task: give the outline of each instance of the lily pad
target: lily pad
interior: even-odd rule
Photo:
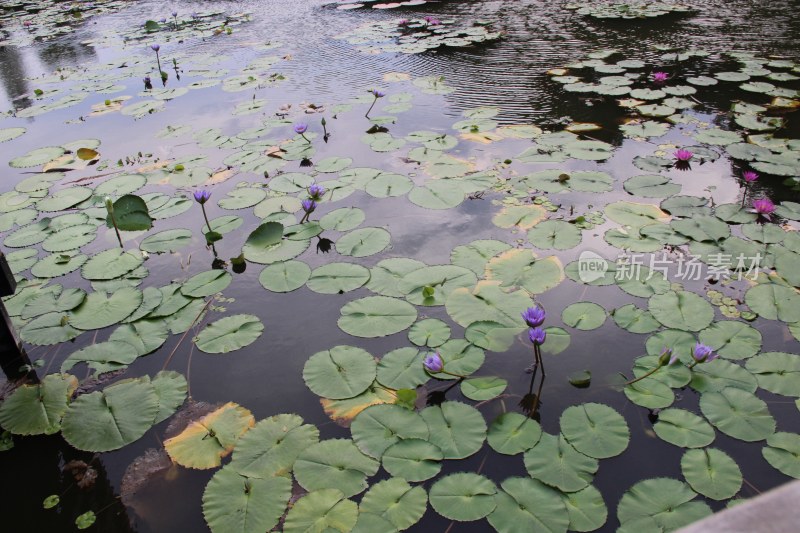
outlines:
[[[775,431],[776,424],[767,407],[766,403],[750,392],[735,388],[728,387],[718,392],[706,392],[702,394],[700,401],[700,407],[705,417],[722,432],[732,437],[749,442],[764,440]]]
[[[735,461],[727,454],[717,449],[711,448],[688,450],[681,459],[681,470],[689,485],[697,492],[709,498],[716,500],[724,500],[732,497],[738,493],[741,488],[743,480],[741,472]]]
[[[493,482],[479,474],[471,473],[455,473],[440,479],[431,486],[429,497],[431,504],[435,511],[446,518],[460,522],[478,520],[486,516],[497,508],[496,497],[497,490]]]
[[[305,489],[311,491],[330,488],[336,488],[347,496],[353,496],[365,490],[368,486],[366,478],[375,475],[379,467],[379,463],[361,452],[350,439],[332,439],[319,442],[302,451],[294,465],[294,472],[297,482]]]
[[[405,330],[415,322],[417,317],[417,311],[411,304],[398,299],[381,296],[372,296],[349,302],[341,309],[341,316],[338,321],[339,327],[348,334],[358,337],[371,338],[389,335]]]
[[[309,358],[304,367],[303,378],[310,389],[316,394],[325,398],[338,399],[352,398],[366,391],[375,379],[377,368],[375,360],[369,353],[359,348],[347,346],[338,346],[328,350],[316,353]]]
[[[265,328],[257,316],[246,314],[239,314],[225,317],[206,326],[195,338],[195,343],[198,349],[207,353],[226,353],[240,349],[249,345],[259,338]]]
[[[7,397],[0,407],[0,425],[9,432],[19,435],[51,434],[60,430],[62,418],[67,410],[69,400],[78,385],[77,379],[73,376],[66,374],[49,374],[38,384],[23,384]]]

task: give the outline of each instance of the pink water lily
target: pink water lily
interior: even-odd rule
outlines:
[[[654,82],[658,83],[662,83],[666,82],[669,78],[669,74],[665,72],[658,71],[652,73],[652,78]]]
[[[767,220],[770,220],[770,216],[774,213],[776,207],[772,201],[768,198],[762,198],[753,201],[753,209],[755,213]]]
[[[679,149],[672,154],[678,161],[688,162],[692,158],[694,154],[690,151],[685,149]]]
[[[757,180],[758,180],[759,176],[756,172],[752,171],[745,171],[742,175],[745,180],[747,183],[751,183]]]

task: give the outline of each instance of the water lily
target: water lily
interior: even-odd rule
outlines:
[[[545,343],[546,338],[546,334],[545,330],[539,327],[534,327],[529,330],[529,338],[535,346],[540,346]]]
[[[698,342],[693,349],[692,356],[694,360],[688,368],[691,369],[698,364],[710,362],[718,358],[718,354],[714,353],[712,348],[702,343]]]
[[[665,72],[659,71],[652,73],[652,78],[654,82],[658,83],[662,83],[666,82],[669,78],[669,74]]]
[[[306,199],[301,202],[302,209],[308,214],[309,214],[315,210],[317,206],[317,202],[312,199]]]
[[[199,190],[194,192],[194,199],[201,204],[205,204],[209,200],[211,196],[211,192],[207,190],[203,189],[204,190]]]
[[[151,49],[156,53],[157,63],[159,75],[160,75],[162,79],[162,83],[165,83],[165,73],[162,69],[160,63],[160,58],[159,53],[160,49],[160,45],[156,43],[155,43],[151,45]]]
[[[307,131],[308,125],[304,123],[298,123],[294,125],[294,129],[295,133],[301,135],[306,142],[310,143],[309,139],[305,137],[304,133]]]
[[[377,89],[374,89],[368,92],[374,96],[374,99],[368,110],[365,115],[366,118],[369,118],[369,114],[372,110],[375,104],[378,100],[378,99],[382,98],[387,95],[386,94],[386,93]]]
[[[776,207],[772,201],[768,198],[761,198],[753,201],[753,211],[761,217],[767,220],[771,220],[771,215],[775,212]]]
[[[170,14],[174,17],[177,17],[177,13],[178,15],[177,11],[174,11]]]
[[[408,25],[409,21],[406,19],[402,19],[398,21],[398,25],[403,26],[404,26]]]
[[[163,17],[159,19],[159,22],[163,24],[164,23],[166,23],[166,17]]]
[[[537,305],[532,307],[527,308],[524,312],[521,313],[523,319],[529,327],[534,328],[542,325],[546,317],[546,312],[541,306]]]
[[[438,352],[434,352],[428,354],[423,361],[423,365],[428,372],[435,373],[441,373],[444,369],[444,365],[441,357]]]
[[[746,182],[749,183],[756,182],[754,181],[758,180],[759,176],[756,172],[752,171],[745,171],[742,175]]]
[[[677,161],[687,162],[692,159],[694,154],[690,151],[685,149],[679,149],[673,153],[673,155]]]
[[[312,200],[320,200],[321,196],[327,191],[324,187],[316,183],[311,185],[308,189],[309,195]]]

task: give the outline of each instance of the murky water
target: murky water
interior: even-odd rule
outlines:
[[[292,56],[275,68],[290,79],[276,87],[259,91],[258,97],[269,99],[268,110],[305,101],[323,104],[340,102],[380,83],[386,72],[406,72],[412,76],[441,75],[458,90],[446,96],[416,95],[413,109],[390,129],[396,137],[421,129],[446,132],[464,109],[484,105],[501,106],[501,122],[551,124],[574,120],[613,124],[623,118],[618,110],[586,105],[584,97],[566,94],[547,79],[546,70],[582,58],[588,50],[603,48],[633,50],[638,58],[658,58],[654,43],[711,50],[710,62],[724,63],[719,53],[733,49],[798,58],[800,51],[797,1],[714,1],[699,3],[697,17],[627,24],[600,24],[576,16],[550,1],[448,1],[427,4],[413,13],[487,20],[507,34],[502,40],[488,45],[411,55],[364,55],[335,35],[369,20],[398,17],[398,11],[337,11],[317,1],[266,0],[241,2],[214,2],[214,7],[231,13],[250,11],[254,20],[225,39],[179,43],[162,42],[163,58],[178,52],[228,56],[222,64],[233,72],[256,56],[251,47],[268,40],[286,43],[276,54]],[[160,448],[165,421],[132,445],[97,457],[71,449],[59,436],[15,439],[15,448],[0,455],[5,531],[74,531],[74,517],[89,508],[101,510],[95,530],[107,532],[206,531],[200,504],[204,487],[214,471],[171,470],[145,486],[127,508],[117,500],[121,479],[130,462],[150,448]],[[344,303],[371,294],[367,289],[322,297],[306,288],[284,295],[262,290],[258,283],[259,265],[252,265],[225,290],[228,312],[257,314],[267,328],[259,342],[227,356],[192,352],[189,341],[181,344],[168,366],[188,376],[192,399],[211,403],[233,401],[250,409],[257,419],[292,411],[321,428],[322,439],[350,434],[331,422],[302,380],[303,364],[312,353],[355,341],[335,325]],[[682,450],[654,437],[647,412],[604,384],[616,373],[630,371],[631,361],[640,354],[643,338],[620,329],[608,321],[602,329],[589,332],[574,331],[567,351],[549,358],[540,421],[545,432],[558,433],[560,413],[569,405],[593,401],[610,404],[624,415],[633,433],[629,448],[622,456],[603,461],[594,481],[610,511],[603,532],[616,529],[615,507],[625,489],[647,477],[676,476]],[[25,150],[85,138],[101,138],[103,158],[114,160],[143,151],[170,158],[203,152],[215,169],[229,152],[183,145],[184,141],[154,139],[154,133],[166,125],[189,124],[196,129],[215,127],[232,134],[258,122],[258,116],[235,117],[229,113],[242,96],[213,87],[173,100],[166,111],[136,121],[116,114],[67,125],[105,97],[97,94],[78,106],[29,119],[9,119],[4,126],[24,125],[30,130],[23,139],[0,146],[0,165],[5,168],[0,193],[11,189],[25,174],[4,164]],[[490,223],[498,208],[488,195],[447,211],[425,211],[402,197],[377,201],[360,190],[346,201],[366,211],[367,224],[390,229],[393,247],[360,263],[368,267],[387,257],[412,257],[430,264],[448,263],[451,248],[480,238],[508,240],[508,233]],[[166,16],[173,6],[145,0],[115,14],[94,18],[70,36],[33,46],[0,48],[0,110],[20,105],[36,87],[36,77],[58,68],[121,60],[142,53],[142,43],[121,44],[122,49],[80,44],[150,18]],[[356,160],[355,166],[375,166],[408,174],[408,164],[374,152],[357,141],[364,129],[364,121],[350,115],[331,121],[332,142],[318,147],[317,159],[346,153]],[[519,341],[505,354],[488,353],[484,370],[508,379],[510,398],[480,407],[488,422],[504,410],[513,410],[528,387],[531,350]],[[764,462],[759,447],[718,434],[715,446],[727,451],[738,463],[747,482],[740,493],[747,498],[789,480]],[[738,189],[730,187],[731,162],[723,158],[689,173],[669,172],[686,194],[702,195],[706,186],[717,185],[716,202],[738,202]],[[214,257],[199,243],[179,256],[155,256],[147,263],[152,287],[208,269]],[[567,304],[581,300],[601,302],[609,309],[630,300],[613,287],[590,287],[567,282],[538,298],[555,318]],[[487,446],[467,460],[446,462],[443,471],[478,471],[497,481],[524,473],[521,456],[500,456]],[[597,136],[621,146],[612,159],[601,164],[571,161],[569,169],[601,169],[614,175],[617,184],[641,172],[630,164],[634,155],[649,154],[654,147],[623,140],[618,134],[599,132]],[[76,457],[93,463],[102,472],[94,490],[84,494],[60,473],[60,465]],[[800,432],[800,421],[793,400],[761,392],[782,431]],[[454,525],[431,511],[411,531],[483,531],[489,528],[485,521]],[[136,361],[127,375],[154,374],[181,340],[173,335],[157,353]],[[586,248],[611,257],[616,254],[601,238],[609,224],[585,233],[581,248],[558,254],[565,265]],[[797,342],[777,323],[763,326],[764,351],[797,351]],[[31,359],[42,358],[55,370],[69,353],[93,341],[85,334],[68,347],[30,349]],[[216,244],[220,258],[238,256],[243,238],[259,224],[255,215],[236,212],[246,220],[238,235]],[[406,331],[386,338],[359,340],[357,344],[377,356],[407,344]],[[730,102],[723,92],[705,101],[697,116],[709,121]],[[461,143],[454,154],[489,161],[491,147]],[[584,368],[593,372],[593,385],[587,389],[572,388],[565,377]],[[582,213],[594,200],[593,195],[574,193],[557,198]],[[242,181],[258,181],[261,176],[243,174],[214,188],[216,199]],[[685,388],[673,406],[696,410],[698,394]],[[775,183],[761,183],[774,199],[796,199],[796,194]],[[49,494],[62,494],[62,513],[42,511],[41,502]],[[426,315],[450,322],[454,339],[464,335],[441,307],[425,309]],[[312,248],[302,257],[312,268],[333,261]],[[174,7],[183,12],[208,7],[204,2],[179,2]],[[159,230],[186,225],[185,217],[163,221]],[[89,283],[72,274],[64,285],[87,288]],[[88,249],[97,251],[114,243],[110,235]],[[130,81],[124,95],[141,91],[138,79]],[[228,213],[209,203],[209,218]],[[521,140],[509,156],[521,152],[527,143]],[[626,194],[619,191],[606,195],[609,202]],[[537,170],[537,165],[520,165],[519,171]],[[180,84],[196,80],[186,75]],[[447,399],[459,399],[457,389]]]

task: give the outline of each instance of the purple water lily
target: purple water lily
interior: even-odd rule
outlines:
[[[373,89],[371,92],[375,98],[383,98],[386,94],[386,93],[377,89]]]
[[[542,328],[538,327],[534,327],[529,330],[529,338],[535,346],[540,346],[545,343],[546,337],[546,332]]]
[[[308,191],[309,195],[312,200],[319,200],[326,191],[324,187],[316,183],[309,186]]]
[[[160,45],[156,43],[155,43],[150,46],[153,51],[158,52],[160,51]]]
[[[301,202],[302,209],[306,212],[305,213],[309,214],[315,210],[317,206],[317,203],[312,199],[306,199]]]
[[[690,151],[685,149],[680,149],[672,153],[676,160],[683,162],[687,162],[692,159],[694,154]]]
[[[692,355],[696,363],[700,363],[709,362],[719,357],[714,353],[712,348],[704,344],[697,342],[694,348]]]
[[[304,123],[298,123],[294,125],[294,129],[295,133],[300,134],[304,134],[307,130],[308,126]]]
[[[423,365],[426,370],[431,373],[438,373],[442,372],[444,368],[444,364],[438,352],[434,352],[428,354],[423,361]]]
[[[529,327],[536,328],[544,323],[546,316],[546,312],[540,305],[536,305],[528,308],[523,312],[521,314],[523,319]]]
[[[204,190],[198,190],[194,192],[194,198],[199,204],[204,204],[208,201],[211,196],[211,192],[207,190],[203,189]]]

